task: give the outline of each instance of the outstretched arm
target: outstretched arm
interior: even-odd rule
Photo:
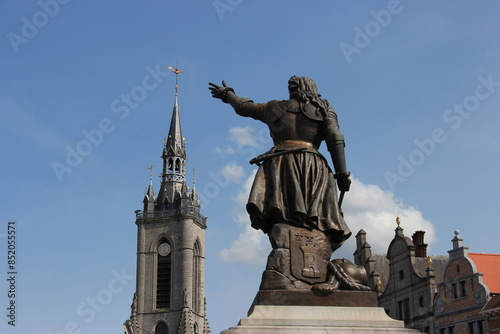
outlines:
[[[250,117],[264,122],[265,118],[265,112],[267,104],[254,103],[253,101],[247,98],[236,95],[233,88],[227,86],[225,82],[226,81],[222,81],[222,86],[213,83],[209,83],[212,97],[220,99],[225,103],[229,103],[233,107],[237,114],[246,117]]]

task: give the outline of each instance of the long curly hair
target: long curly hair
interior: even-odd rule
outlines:
[[[292,76],[288,82],[290,87],[291,85],[294,89],[290,91],[290,98],[294,98],[299,102],[301,110],[306,113],[307,104],[313,104],[316,108],[316,112],[319,117],[325,116],[330,107],[329,101],[322,99],[320,94],[318,94],[316,83],[311,79],[307,77]]]

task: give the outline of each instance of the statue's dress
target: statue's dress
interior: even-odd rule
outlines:
[[[318,114],[315,106],[309,105],[306,112],[301,111],[298,102],[294,99],[282,101],[273,100],[267,103],[255,103],[248,101],[239,105],[235,110],[240,115],[260,120],[268,125],[275,145],[271,150],[256,158],[260,165],[253,184],[247,206],[253,228],[269,232],[273,224],[280,223],[323,231],[330,237],[333,249],[338,248],[351,234],[343,218],[338,205],[336,180],[325,159],[317,150],[324,139],[327,144],[343,142],[343,137],[338,128],[337,117],[331,106],[326,115]]]

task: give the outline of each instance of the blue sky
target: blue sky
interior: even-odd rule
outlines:
[[[269,247],[264,236],[250,229],[243,207],[254,170],[247,161],[272,145],[266,130],[259,122],[237,116],[230,107],[210,98],[208,83],[224,80],[240,94],[259,102],[287,98],[287,79],[293,75],[311,76],[338,113],[341,129],[346,138],[347,163],[355,181],[344,202],[345,217],[354,234],[363,227],[375,252],[384,253],[394,233],[396,215],[401,216],[406,236],[425,229],[430,254],[446,255],[457,228],[472,252],[499,253],[498,166],[500,162],[500,66],[499,3],[491,1],[275,1],[219,0],[170,2],[45,0],[37,1],[0,1],[1,60],[0,103],[1,172],[0,257],[1,277],[6,277],[7,221],[17,222],[17,327],[6,325],[7,287],[3,278],[0,285],[1,333],[122,333],[122,322],[128,318],[135,285],[136,229],[134,211],[139,208],[149,179],[147,166],[154,165],[154,185],[157,190],[162,139],[167,133],[173,105],[175,78],[166,67],[176,65],[185,72],[180,75],[179,103],[183,134],[187,141],[189,180],[196,168],[196,188],[204,201],[203,214],[208,217],[206,239],[206,291],[209,320],[213,334],[234,325],[244,316],[258,288]],[[355,242],[353,237],[333,256],[352,258]]]

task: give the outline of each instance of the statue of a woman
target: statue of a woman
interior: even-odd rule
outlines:
[[[251,191],[247,207],[252,226],[269,235],[273,250],[268,259],[267,266],[260,289],[308,289],[315,283],[319,289],[330,290],[338,288],[339,284],[334,276],[335,262],[329,262],[331,255],[352,234],[345,222],[338,202],[337,187],[342,193],[349,190],[351,181],[346,166],[344,150],[344,138],[339,129],[337,116],[327,100],[320,98],[314,81],[306,77],[293,76],[288,83],[290,99],[280,101],[274,100],[264,103],[255,103],[249,99],[237,96],[223,81],[222,86],[210,83],[212,96],[230,104],[239,115],[256,119],[268,125],[274,145],[271,150],[251,160],[259,166]],[[330,169],[325,158],[317,150],[324,140],[330,153],[335,173]],[[349,272],[349,263],[343,267]]]

